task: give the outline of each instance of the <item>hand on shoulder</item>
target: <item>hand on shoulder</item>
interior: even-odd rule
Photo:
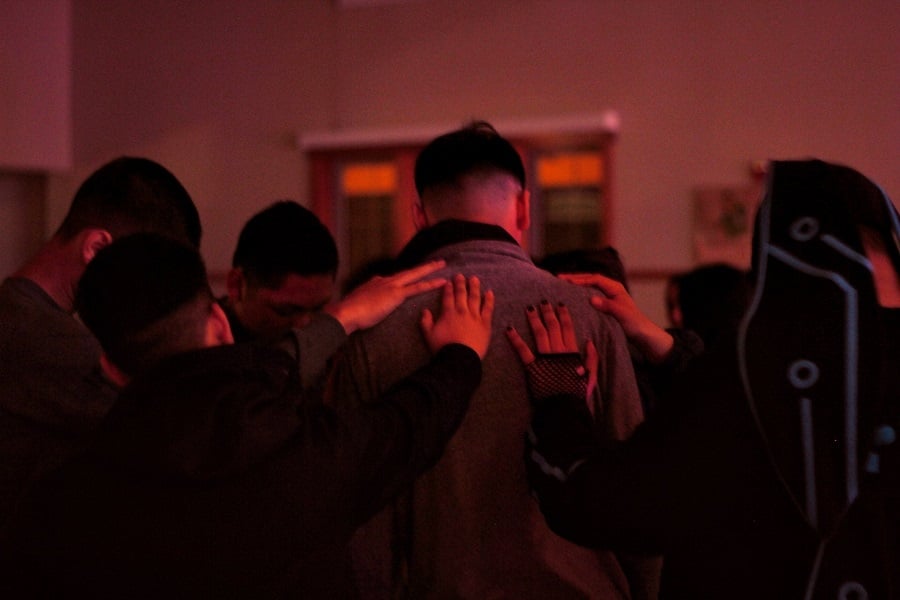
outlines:
[[[348,335],[359,329],[365,329],[375,325],[384,319],[407,299],[415,295],[439,288],[447,282],[445,278],[423,279],[446,265],[443,260],[430,262],[389,276],[376,276],[358,287],[338,302],[325,308],[324,311],[339,321]]]

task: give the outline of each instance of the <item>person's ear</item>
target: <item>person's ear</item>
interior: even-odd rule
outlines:
[[[204,343],[206,347],[233,344],[234,340],[229,321],[223,309],[217,302],[213,302],[206,324]]]
[[[242,269],[239,267],[230,268],[226,278],[226,285],[227,295],[232,305],[242,300],[245,286],[245,276]]]
[[[530,192],[527,190],[523,190],[516,196],[516,225],[519,230],[524,231],[530,227]]]
[[[84,265],[88,264],[101,249],[112,243],[113,238],[109,231],[102,229],[87,229],[82,232],[81,241],[81,257]]]
[[[428,226],[428,219],[423,205],[421,200],[417,200],[412,204],[413,216],[413,222],[416,230],[420,231]]]
[[[101,369],[104,374],[112,383],[121,388],[125,387],[130,380],[129,376],[113,363],[109,359],[105,353],[101,353],[99,361]]]

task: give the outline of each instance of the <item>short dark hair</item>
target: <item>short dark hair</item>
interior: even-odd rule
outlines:
[[[725,263],[711,263],[698,266],[677,277],[674,281],[678,287],[678,302],[682,315],[684,328],[693,330],[702,338],[707,347],[713,347],[723,340],[730,340],[737,331],[752,294],[752,284],[747,271]]]
[[[418,155],[415,166],[415,185],[420,198],[425,190],[443,186],[459,186],[462,178],[468,175],[499,172],[513,176],[524,189],[526,180],[524,166],[520,155],[509,141],[502,137],[492,125],[485,121],[474,121],[463,128],[441,135],[430,142]]]
[[[190,195],[176,177],[167,169],[158,163],[146,158],[123,156],[105,164],[90,175],[81,185],[74,196],[68,212],[57,233],[65,239],[70,239],[86,228],[104,228],[115,238],[138,232],[153,232],[172,237],[199,248],[202,231],[199,214]]]
[[[316,275],[335,275],[338,267],[338,253],[335,241],[330,232],[313,212],[291,200],[280,200],[253,216],[245,225],[241,231],[231,265],[241,268],[252,283],[263,287],[274,288],[280,286],[285,276],[295,274],[303,276]]]
[[[147,370],[162,358],[183,351],[199,347],[206,317],[211,309],[213,300],[203,260],[195,248],[166,236],[153,233],[138,233],[118,239],[98,252],[88,265],[78,285],[75,304],[79,316],[99,341],[111,362],[130,375],[135,376]]]

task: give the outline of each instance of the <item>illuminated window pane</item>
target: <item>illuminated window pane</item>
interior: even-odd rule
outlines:
[[[349,269],[351,273],[373,260],[391,255],[394,244],[393,206],[394,198],[388,194],[379,196],[360,196],[347,198],[347,214],[349,255],[347,259]]]
[[[394,247],[395,227],[393,220],[393,206],[398,187],[398,174],[396,162],[390,161],[371,161],[344,163],[340,173],[340,183],[342,194],[345,200],[344,219],[346,226],[345,248],[341,257],[347,272],[351,275],[371,261],[390,255]]]
[[[542,193],[544,232],[544,251],[546,254],[582,248],[596,248],[601,245],[600,202],[600,190],[596,188],[562,188],[558,189],[546,189]]]
[[[375,196],[395,193],[397,189],[398,174],[396,164],[388,162],[380,162],[376,163],[356,163],[345,166],[342,172],[341,187],[345,196]]]
[[[536,252],[546,254],[584,248],[596,248],[602,245],[605,239],[603,228],[603,191],[605,183],[605,154],[599,149],[583,149],[562,149],[545,152],[536,156],[534,160],[536,187],[533,218],[539,230],[534,241]]]
[[[566,188],[580,186],[599,186],[603,181],[604,173],[602,157],[596,152],[566,152],[540,156],[537,160],[536,167],[538,185],[542,188]]]

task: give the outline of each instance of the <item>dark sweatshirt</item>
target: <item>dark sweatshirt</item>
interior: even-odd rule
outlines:
[[[4,543],[4,572],[0,580],[17,586],[16,596],[56,595],[106,597],[351,597],[355,594],[345,570],[345,546],[353,531],[438,459],[447,440],[457,428],[482,375],[478,355],[466,346],[450,345],[438,352],[430,363],[386,392],[381,402],[365,409],[342,412],[309,397],[301,385],[295,358],[275,348],[244,344],[202,350],[175,356],[126,387],[88,451],[47,478],[30,494]]]

